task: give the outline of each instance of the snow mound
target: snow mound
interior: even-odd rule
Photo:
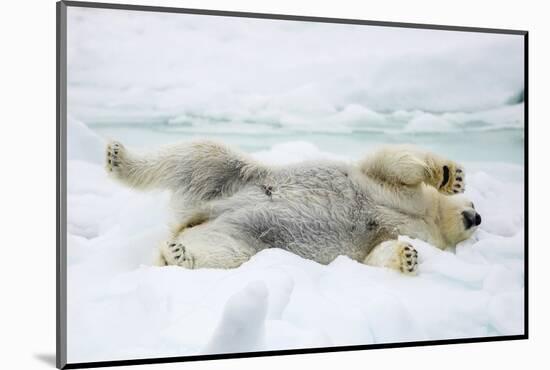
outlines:
[[[220,353],[243,352],[263,349],[264,343],[265,332],[264,328],[267,310],[268,289],[264,282],[259,281],[251,283],[241,291],[230,297],[225,306],[220,322],[215,330],[211,340],[204,351],[204,353]]]
[[[82,160],[98,164],[102,163],[104,150],[105,141],[87,127],[85,124],[71,117],[69,117],[67,121],[67,137],[70,138],[67,142],[67,157],[72,160]]]

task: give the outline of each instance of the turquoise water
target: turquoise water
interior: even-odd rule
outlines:
[[[180,127],[156,124],[124,125],[96,124],[89,127],[102,137],[119,140],[131,146],[153,148],[163,144],[186,140],[202,138],[212,138],[240,148],[248,152],[267,150],[276,144],[295,141],[305,141],[313,144],[323,151],[346,156],[352,158],[357,158],[374,147],[384,144],[408,143],[417,145],[456,160],[488,162],[501,162],[519,164],[524,164],[524,130],[517,128],[511,128],[482,131],[471,131],[436,133],[432,132],[392,133],[366,131],[336,132],[294,131],[288,128],[282,128],[268,132],[244,132],[235,128],[234,132],[226,128],[222,132],[193,130],[188,132]]]

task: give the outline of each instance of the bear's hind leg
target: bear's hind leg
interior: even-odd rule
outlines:
[[[128,150],[121,142],[113,141],[108,143],[106,147],[105,168],[108,174],[122,183],[130,187],[138,189],[148,189],[158,187],[162,187],[168,178],[167,173],[170,169],[169,162],[158,155],[141,156]]]
[[[191,269],[194,268],[195,263],[194,261],[194,257],[187,249],[184,245],[176,240],[171,240],[164,242],[160,247],[161,265],[175,265]]]
[[[167,189],[184,194],[187,199],[195,201],[206,201],[232,194],[241,187],[269,176],[270,170],[254,161],[246,155],[233,150],[221,144],[209,141],[185,142],[164,146],[153,152],[140,154],[129,150],[120,142],[113,141],[107,144],[105,156],[105,166],[108,173],[113,177],[124,184],[133,188],[142,190],[155,189]]]
[[[200,225],[185,230],[180,233],[174,238],[165,242],[160,245],[160,265],[176,265],[182,267],[191,269],[206,268],[225,268],[223,269],[236,268],[251,258],[255,253],[254,249],[224,233],[212,230],[207,226]]]
[[[368,254],[363,263],[372,266],[390,268],[409,275],[416,275],[418,264],[417,260],[418,256],[418,252],[408,243],[397,240],[391,240],[379,244]]]

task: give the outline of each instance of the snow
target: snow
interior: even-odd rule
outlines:
[[[75,119],[68,123],[68,243],[67,247],[68,287],[68,362],[80,362],[284,349],[523,334],[524,257],[523,168],[516,164],[472,162],[465,163],[468,179],[466,195],[472,199],[484,222],[472,238],[458,245],[455,250],[442,251],[420,240],[409,240],[419,251],[419,276],[409,277],[386,269],[367,266],[342,256],[326,266],[277,249],[262,251],[237,269],[225,270],[206,269],[190,270],[172,266],[160,267],[152,266],[155,245],[168,236],[167,226],[169,194],[162,192],[141,193],[124,188],[108,178],[101,165],[104,139]],[[320,150],[305,137],[301,141],[283,142],[253,154],[258,160],[281,164],[316,158],[351,160],[344,155]]]
[[[67,127],[67,137],[71,137],[67,142],[67,156],[74,160],[80,160],[100,164],[102,159],[102,154],[104,151],[104,143],[100,137],[92,131],[86,128],[85,124],[72,117],[69,117],[70,123]]]
[[[220,127],[219,122],[248,125],[285,126],[303,130],[328,130],[375,125],[394,121],[401,111],[413,118],[425,114],[461,114],[466,120],[473,113],[488,112],[521,102],[524,84],[523,36],[445,31],[243,18],[94,9],[71,7],[68,12],[68,106],[76,116],[88,123],[166,123],[178,126],[204,127],[205,122]],[[521,114],[513,117],[523,120]]]
[[[209,342],[203,351],[205,354],[212,353],[245,352],[249,351],[260,350],[264,347],[265,335],[265,325],[268,302],[268,292],[267,287],[263,281],[254,281],[246,286],[244,289],[231,296],[225,304],[223,313],[215,330]]]

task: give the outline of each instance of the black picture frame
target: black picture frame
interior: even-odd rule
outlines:
[[[520,30],[471,27],[349,19],[227,11],[137,5],[71,1],[59,1],[56,5],[57,32],[56,95],[56,127],[57,131],[56,154],[56,167],[57,181],[56,188],[57,204],[56,225],[57,237],[56,260],[56,329],[56,367],[62,369],[68,369],[180,362],[303,354],[327,352],[354,351],[387,348],[410,347],[517,340],[529,339],[529,285],[528,281],[529,275],[528,265],[529,211],[528,207],[529,193],[529,137],[528,108],[529,104],[528,53],[528,31]],[[135,11],[190,14],[263,19],[361,25],[469,32],[519,35],[524,37],[524,187],[524,213],[525,217],[524,252],[524,315],[524,334],[493,337],[481,337],[360,345],[251,352],[168,357],[144,359],[135,359],[74,363],[67,363],[67,319],[66,315],[67,301],[67,241],[66,234],[67,212],[67,194],[66,190],[67,170],[67,36],[67,11],[69,7],[128,10]]]

